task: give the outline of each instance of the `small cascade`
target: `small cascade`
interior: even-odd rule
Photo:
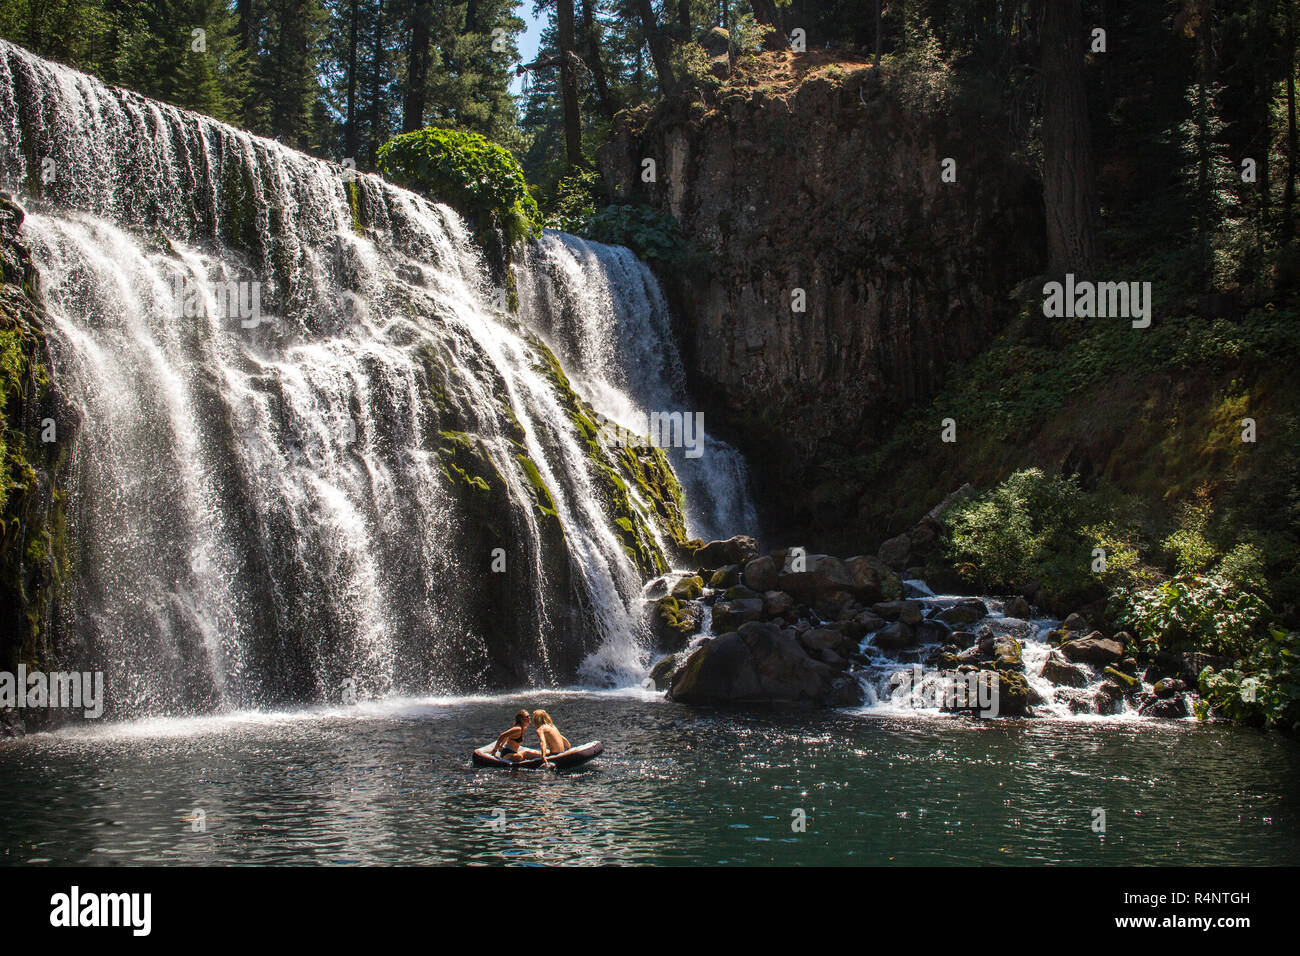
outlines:
[[[1005,612],[1010,602],[994,597],[973,598],[968,595],[935,594],[923,580],[904,580],[905,598],[922,603],[923,621],[938,623],[940,614],[959,605],[970,607],[981,602],[988,614],[950,628],[935,627],[929,632],[937,636],[947,630],[966,632],[977,640],[982,637],[1012,638],[1017,642],[1029,693],[1029,705],[1035,718],[1076,719],[1104,717],[1137,717],[1139,700],[1150,698],[1152,687],[1138,676],[1130,693],[1120,693],[1115,682],[1099,668],[1079,666],[1071,671],[1079,675],[1078,687],[1059,684],[1042,675],[1049,658],[1055,651],[1049,637],[1062,623],[1053,617],[1016,618]],[[867,662],[856,671],[867,701],[862,709],[871,714],[900,716],[977,709],[981,704],[978,685],[967,678],[954,680],[955,668],[939,657],[946,652],[959,656],[964,647],[949,640],[925,640],[906,648],[879,647],[876,638],[885,628],[877,628],[861,639],[860,652]]]
[[[525,266],[517,274],[522,317],[558,355],[575,384],[605,419],[644,436],[650,415],[658,413],[694,415],[687,392],[684,366],[671,327],[670,314],[661,289],[650,269],[627,248],[610,246],[549,230],[532,246]],[[737,450],[703,430],[695,448],[672,446],[667,452],[686,493],[688,535],[706,540],[751,532],[758,526],[745,461]]]

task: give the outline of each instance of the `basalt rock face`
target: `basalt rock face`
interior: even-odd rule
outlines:
[[[748,455],[766,533],[812,529],[814,543],[830,548],[858,533],[850,519],[864,491],[836,476],[833,462],[866,453],[901,414],[936,395],[953,363],[976,354],[1008,318],[1008,293],[1020,280],[1039,271],[1043,229],[1040,197],[1032,178],[984,128],[967,120],[921,115],[902,106],[889,81],[877,81],[870,67],[850,65],[850,72],[813,73],[788,86],[728,83],[718,90],[668,102],[650,117],[624,117],[599,160],[617,203],[647,203],[674,217],[701,256],[695,269],[660,270],[680,325],[691,383],[715,426],[732,435]],[[955,158],[957,182],[944,182],[942,163]],[[656,182],[642,181],[645,158],[656,160]],[[807,311],[795,312],[797,289],[803,290]]]
[[[57,583],[66,566],[66,525],[64,504],[68,471],[66,449],[76,434],[76,418],[51,380],[38,278],[28,250],[16,237],[24,212],[0,192],[0,428],[0,457],[4,487],[0,494],[0,642],[0,671],[15,672],[20,663],[31,669],[45,669],[52,660],[51,628]]]

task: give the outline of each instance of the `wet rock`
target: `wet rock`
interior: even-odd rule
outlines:
[[[1104,638],[1099,631],[1094,631],[1088,636],[1067,641],[1060,646],[1060,650],[1068,660],[1077,663],[1084,663],[1099,667],[1104,667],[1118,662],[1123,656],[1123,645],[1112,638]]]
[[[810,657],[789,632],[784,632],[773,624],[755,621],[744,624],[739,631],[724,634],[704,644],[691,655],[674,676],[670,692],[671,699],[690,704],[733,704],[767,702],[826,704],[833,700],[837,672],[827,665]]]
[[[988,615],[988,609],[984,602],[977,599],[965,599],[939,613],[938,619],[948,624],[956,626],[975,623]]]
[[[947,625],[937,619],[920,620],[915,627],[918,642],[923,644],[938,643],[948,643],[952,633]]]
[[[1021,646],[1015,638],[1008,636],[999,636],[994,639],[992,656],[995,668],[1001,671],[1023,671],[1024,667]]]
[[[679,579],[672,588],[671,595],[680,601],[688,601],[697,599],[703,594],[704,580],[698,576],[686,576]]]
[[[1032,617],[1032,611],[1028,601],[1022,596],[1018,596],[1007,604],[1003,614],[1010,618],[1027,619]]]
[[[1093,698],[1095,712],[1101,715],[1111,715],[1122,712],[1125,689],[1108,681],[1098,686]]]
[[[1010,635],[1023,642],[1030,639],[1036,631],[1035,626],[1029,622],[1021,619],[1006,617],[992,620],[989,625],[995,635]]]
[[[1157,718],[1172,719],[1179,719],[1187,717],[1189,712],[1186,700],[1183,694],[1177,693],[1168,697],[1156,697],[1144,704],[1139,710],[1139,715]]]
[[[890,570],[884,563],[874,556],[860,555],[849,558],[844,564],[853,581],[853,592],[858,599],[866,603],[874,603],[882,600],[885,596],[885,591],[891,576]]]
[[[795,612],[795,602],[792,596],[782,591],[773,590],[763,593],[763,615],[767,618],[774,618],[793,619]]]
[[[964,649],[972,647],[977,643],[977,638],[975,633],[963,630],[954,630],[950,634],[945,643],[960,649]]]
[[[872,639],[875,646],[882,650],[890,650],[908,648],[914,646],[916,642],[915,632],[912,627],[901,621],[895,621],[880,629]]]
[[[725,592],[724,599],[728,601],[762,599],[763,595],[743,585],[735,585]]]
[[[666,691],[670,686],[673,675],[677,669],[679,663],[677,655],[669,655],[657,661],[650,671],[649,678],[656,691]]]
[[[713,572],[709,580],[709,588],[723,590],[740,583],[740,565],[733,564],[720,568]]]
[[[1080,613],[1076,612],[1069,615],[1061,624],[1061,630],[1068,632],[1076,632],[1087,633],[1093,630],[1091,625]]]
[[[679,650],[687,644],[692,636],[700,631],[703,621],[703,609],[701,605],[688,601],[683,601],[672,595],[666,595],[657,601],[651,614],[651,630],[655,637],[657,645],[661,650],[672,652]]]
[[[712,571],[730,565],[741,565],[758,555],[758,544],[752,537],[739,535],[729,539],[711,541],[697,549],[691,557],[694,565],[705,570]]]
[[[808,554],[799,559],[787,558],[778,576],[776,589],[788,592],[800,602],[811,605],[827,594],[837,591],[849,592],[854,586],[853,580],[843,563],[836,557],[823,554]]]
[[[995,681],[994,690],[998,716],[1011,717],[1019,717],[1030,716],[1031,689],[1025,676],[1019,672],[998,670],[984,672],[994,676],[990,678]]]
[[[898,601],[882,602],[873,605],[872,610],[875,614],[889,621],[900,621],[909,625],[915,625],[922,621],[924,606],[920,601],[906,600],[896,600]]]
[[[878,551],[878,558],[890,568],[899,569],[905,568],[911,556],[912,544],[910,537],[905,533],[884,541]]]
[[[1171,698],[1177,694],[1184,692],[1187,688],[1187,684],[1180,679],[1171,677],[1161,679],[1155,683],[1152,689],[1156,698],[1165,699]]]
[[[756,598],[731,601],[720,601],[714,606],[712,629],[716,635],[736,630],[744,623],[759,620],[763,613],[763,600]]]
[[[833,590],[822,594],[814,601],[813,608],[822,620],[834,620],[839,618],[842,611],[852,603],[852,597],[847,591],[839,590]]]
[[[773,555],[766,555],[752,560],[745,564],[742,574],[743,583],[755,591],[764,592],[777,589],[777,584],[780,567]]]
[[[1090,675],[1084,667],[1069,662],[1057,651],[1052,651],[1045,662],[1040,675],[1055,684],[1076,688],[1085,688],[1090,681]]]

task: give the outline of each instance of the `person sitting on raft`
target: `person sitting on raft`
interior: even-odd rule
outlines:
[[[565,752],[572,748],[569,740],[562,735],[546,711],[540,709],[533,711],[532,720],[541,745],[541,755],[544,766],[550,767],[548,756]]]
[[[524,759],[539,756],[538,752],[530,749],[522,748],[524,734],[529,724],[530,718],[529,711],[520,709],[515,716],[515,724],[499,735],[492,753],[512,762],[517,762]]]

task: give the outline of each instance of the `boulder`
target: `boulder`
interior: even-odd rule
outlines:
[[[853,581],[853,592],[857,598],[865,603],[874,603],[882,600],[885,596],[886,587],[891,575],[889,568],[879,559],[873,556],[859,555],[848,559],[844,564]]]
[[[736,630],[744,623],[760,620],[763,613],[763,600],[756,598],[751,599],[740,599],[733,601],[720,601],[714,605],[712,629],[716,635]]]
[[[902,569],[907,566],[912,550],[912,544],[908,535],[903,533],[882,543],[878,551],[878,558],[891,569]]]
[[[1186,699],[1182,693],[1176,693],[1171,696],[1154,698],[1143,705],[1139,710],[1139,715],[1167,719],[1177,719],[1186,718],[1189,713]]]
[[[728,588],[740,583],[740,566],[735,564],[725,566],[714,571],[709,580],[709,587],[720,590]]]
[[[1104,638],[1099,631],[1094,631],[1088,636],[1067,641],[1060,646],[1060,650],[1069,661],[1077,663],[1085,663],[1097,667],[1103,667],[1117,663],[1123,656],[1123,644],[1112,638]]]
[[[745,564],[742,574],[743,583],[755,591],[764,592],[777,589],[777,585],[780,568],[775,558],[771,555],[766,555],[752,560]]]
[[[906,600],[896,600],[898,601],[880,602],[872,606],[872,610],[876,615],[890,621],[900,621],[909,625],[916,625],[922,621],[924,606],[920,601]]]
[[[960,649],[964,649],[972,647],[977,643],[977,637],[973,632],[962,630],[954,630],[949,635],[945,643]]]
[[[810,657],[795,639],[792,632],[782,630],[770,623],[753,621],[742,625],[739,631],[724,634],[704,644],[692,654],[674,675],[670,692],[671,699],[690,704],[729,704],[771,702],[826,704],[832,701],[837,671]]]
[[[920,644],[949,643],[951,632],[948,626],[939,620],[921,620],[915,625],[917,640]]]
[[[1036,630],[1035,626],[1029,622],[1021,619],[1009,617],[1004,617],[991,620],[989,625],[992,629],[994,634],[999,636],[1006,635],[1012,636],[1023,642],[1028,640],[1032,637]]]
[[[710,571],[730,565],[742,565],[759,554],[756,540],[749,536],[739,535],[728,539],[711,541],[696,549],[691,557],[695,566]]]
[[[763,615],[767,618],[781,618],[790,619],[794,617],[795,607],[795,602],[792,596],[783,591],[771,590],[764,593],[763,598]]]
[[[1112,715],[1122,711],[1125,689],[1107,680],[1100,685],[1094,695],[1094,709],[1096,713],[1103,715]]]
[[[1168,699],[1183,692],[1187,689],[1186,683],[1180,679],[1169,677],[1161,679],[1154,684],[1153,688],[1153,692],[1158,699]]]
[[[831,590],[820,595],[813,604],[813,608],[819,617],[825,620],[837,620],[841,614],[852,602],[852,595],[843,590]]]
[[[994,667],[1000,671],[1023,671],[1024,667],[1020,643],[1015,638],[1008,636],[999,636],[994,639],[992,656]]]
[[[849,592],[854,586],[854,582],[844,565],[838,558],[823,554],[809,554],[797,559],[787,559],[778,575],[776,588],[769,588],[764,590],[778,589],[788,592],[799,602],[812,606],[825,595],[836,591]]]
[[[1004,614],[1008,617],[1022,619],[1029,619],[1032,615],[1032,610],[1027,600],[1022,596],[1017,596],[1007,604],[1004,610]]]
[[[668,655],[657,661],[650,671],[649,678],[656,691],[665,691],[669,688],[673,676],[679,664],[677,655]]]
[[[1055,684],[1078,688],[1086,687],[1090,680],[1090,675],[1083,667],[1069,662],[1057,651],[1052,651],[1045,662],[1042,670],[1041,676]]]
[[[977,599],[964,599],[940,612],[938,619],[950,625],[962,625],[971,624],[982,619],[988,615],[988,609],[984,602]]]
[[[872,640],[875,646],[882,650],[892,650],[913,647],[916,642],[916,636],[912,626],[900,621],[895,621],[878,630]]]
[[[1067,632],[1080,632],[1087,633],[1093,630],[1089,622],[1080,614],[1076,612],[1069,615],[1062,623],[1060,629]]]
[[[670,592],[672,596],[680,601],[688,601],[697,599],[703,594],[704,580],[698,576],[684,576],[675,583]]]
[[[997,707],[997,716],[1008,717],[1019,717],[1030,716],[1031,689],[1025,676],[1021,673],[997,670],[985,672],[993,675],[990,679],[994,681],[993,692]]]
[[[689,601],[682,601],[672,595],[666,595],[655,603],[651,616],[651,630],[660,649],[669,652],[675,652],[686,646],[692,636],[700,631],[703,620],[703,609],[699,604]]]
[[[724,600],[730,601],[746,599],[744,600],[762,599],[763,595],[743,585],[736,585],[727,589],[724,595]]]

